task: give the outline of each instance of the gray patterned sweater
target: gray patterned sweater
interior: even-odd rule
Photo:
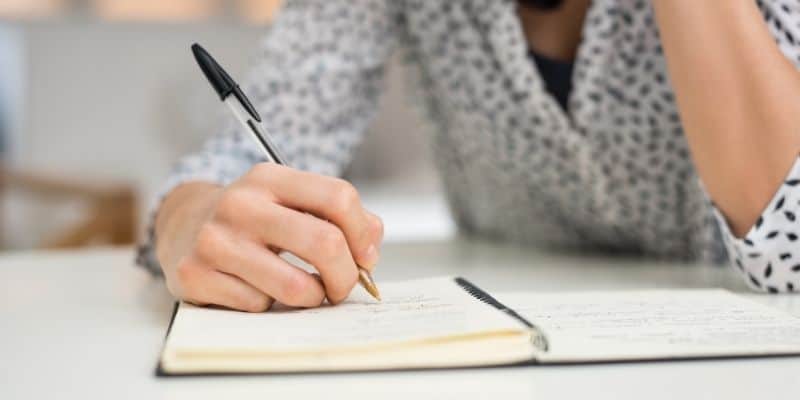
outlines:
[[[430,141],[455,220],[464,232],[521,242],[580,249],[634,253],[668,259],[724,263],[728,260],[752,288],[771,292],[792,291],[800,284],[800,255],[797,251],[796,215],[800,212],[800,163],[796,163],[761,217],[743,239],[734,237],[706,194],[692,164],[671,87],[651,6],[647,0],[596,0],[589,9],[575,63],[572,88],[565,111],[546,90],[534,63],[529,59],[514,1],[486,0],[432,1],[416,0],[289,0],[261,44],[258,59],[243,85],[293,166],[325,174],[340,174],[360,140],[380,97],[383,66],[394,49],[403,49],[418,72],[419,103],[435,126]],[[244,131],[233,125],[220,135],[210,139],[203,150],[182,159],[164,187],[162,196],[183,182],[198,180],[227,184],[263,159]],[[800,67],[800,5],[795,1],[760,1],[764,18],[784,54]],[[139,253],[140,263],[158,271],[153,249],[153,228]]]

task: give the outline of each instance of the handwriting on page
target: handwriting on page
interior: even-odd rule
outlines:
[[[720,352],[737,352],[746,349],[800,346],[800,320],[783,313],[723,291],[656,291],[577,293],[510,296],[505,299],[519,312],[542,328],[550,340],[553,351],[564,356],[601,357],[615,358],[654,355],[676,355],[688,353],[702,354]]]
[[[275,344],[279,342],[285,345],[303,345],[307,347],[311,343],[342,345],[348,343],[359,344],[397,339],[404,339],[450,333],[454,330],[462,329],[466,324],[468,308],[465,303],[454,302],[452,298],[419,294],[405,295],[401,293],[386,293],[380,303],[370,299],[358,300],[349,300],[337,306],[325,306],[315,309],[278,311],[272,315],[313,322],[316,327],[325,327],[325,336],[320,336],[318,329],[308,329],[295,332],[290,336],[273,339]]]
[[[378,302],[357,290],[342,304],[311,309],[293,309],[280,306],[266,313],[255,314],[181,306],[181,325],[169,335],[184,347],[207,347],[222,343],[235,343],[237,347],[266,349],[281,351],[392,342],[456,335],[495,329],[511,329],[520,327],[518,323],[473,298],[449,279],[427,279],[416,281],[385,284],[381,286],[384,301]]]

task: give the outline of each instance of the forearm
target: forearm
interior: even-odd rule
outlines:
[[[662,43],[684,128],[698,172],[710,195],[727,219],[736,235],[741,236],[752,225],[784,179],[800,149],[800,74],[781,52],[768,30],[753,0],[706,1],[681,0],[653,0]]]

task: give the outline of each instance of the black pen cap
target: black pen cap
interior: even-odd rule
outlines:
[[[199,66],[211,85],[223,101],[230,95],[233,94],[239,99],[241,103],[254,119],[261,122],[261,118],[255,109],[236,83],[208,52],[204,48],[195,42],[191,47],[192,52]]]

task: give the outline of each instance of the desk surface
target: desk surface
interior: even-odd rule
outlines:
[[[439,398],[543,398],[640,399],[717,398],[721,399],[768,398],[795,398],[800,392],[800,358],[644,363],[582,366],[532,367],[449,371],[242,377],[156,379],[153,371],[173,303],[163,284],[132,265],[130,249],[104,249],[75,252],[17,253],[0,257],[0,352],[2,368],[0,375],[0,398],[119,398],[216,399],[221,398],[320,399],[348,397],[373,399],[434,397]],[[677,265],[630,259],[565,256],[507,246],[456,240],[452,241],[386,244],[377,277],[378,281],[437,275],[464,275],[490,291],[511,290],[533,290],[546,291],[613,288],[722,287],[737,291],[747,290],[733,272],[721,267]],[[800,296],[753,295],[757,299],[800,315]]]

